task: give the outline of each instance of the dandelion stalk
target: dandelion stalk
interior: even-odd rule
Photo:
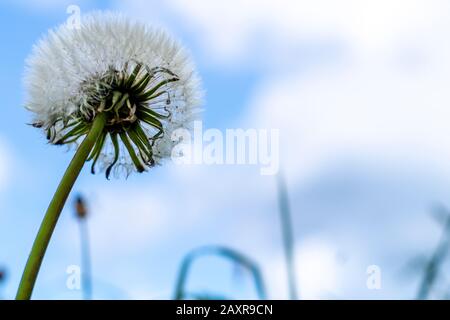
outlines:
[[[91,261],[90,246],[88,224],[87,218],[88,216],[88,211],[84,199],[80,196],[78,196],[76,202],[75,209],[79,227],[80,237],[81,258],[82,272],[82,282],[83,294],[84,300],[92,300],[92,274]]]
[[[48,208],[40,227],[32,248],[24,270],[16,297],[19,300],[26,300],[31,298],[32,293],[38,273],[51,237],[61,212],[69,194],[87,158],[102,132],[105,125],[105,115],[101,112],[95,119],[90,130],[76,152],[65,173],[60,183]]]
[[[80,236],[81,245],[82,271],[82,281],[84,297],[85,300],[92,300],[92,283],[91,278],[92,280],[91,261],[90,254],[89,235],[88,228],[86,220],[79,220]]]
[[[47,247],[61,211],[71,189],[85,162],[92,160],[91,172],[95,174],[96,168],[104,169],[107,180],[113,173],[118,176],[121,170],[128,176],[132,171],[143,172],[167,159],[172,157],[172,148],[179,143],[173,137],[177,130],[186,130],[198,116],[200,100],[199,79],[183,47],[166,33],[129,19],[120,14],[97,12],[82,16],[80,28],[74,29],[65,24],[50,32],[34,47],[33,52],[27,61],[27,71],[25,75],[28,97],[26,108],[34,114],[33,126],[43,129],[49,142],[56,145],[77,146],[77,152],[64,175],[45,216],[31,251],[17,294],[17,299],[29,299]]]

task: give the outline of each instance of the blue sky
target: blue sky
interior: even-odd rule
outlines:
[[[66,21],[68,4],[79,4],[82,13],[97,9],[118,10],[132,17],[167,28],[189,48],[196,63],[206,92],[203,120],[205,128],[274,128],[280,130],[281,160],[290,191],[294,222],[299,292],[301,298],[411,298],[415,296],[419,275],[404,268],[411,259],[420,255],[429,255],[440,237],[440,225],[430,216],[430,208],[437,202],[450,205],[450,130],[448,126],[450,94],[447,88],[450,78],[449,4],[444,1],[355,1],[259,1],[253,0],[221,2],[176,0],[166,1],[45,1],[1,1],[0,6],[0,35],[3,45],[0,55],[3,120],[0,129],[0,264],[8,268],[8,279],[0,294],[7,298],[13,298],[27,256],[44,211],[72,154],[61,148],[48,145],[40,132],[28,125],[31,116],[22,108],[25,96],[22,83],[25,60],[33,45],[48,29]],[[262,267],[270,298],[287,298],[287,292],[274,176],[260,176],[258,168],[250,166],[177,166],[169,164],[144,174],[108,181],[102,176],[83,172],[74,189],[88,197],[92,215],[89,221],[93,255],[94,293],[95,298],[171,298],[178,268],[183,256],[196,247],[211,244],[227,245],[246,253]],[[43,265],[35,291],[35,298],[80,298],[80,292],[66,289],[66,266],[80,264],[78,230],[72,213],[72,196],[60,219]],[[255,298],[252,282],[245,277],[238,284],[233,278],[233,266],[214,258],[206,258],[196,264],[189,287],[200,291],[209,290],[237,298]],[[378,265],[382,273],[382,289],[370,291],[366,286],[368,265]]]

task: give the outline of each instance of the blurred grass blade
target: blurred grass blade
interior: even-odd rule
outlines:
[[[236,250],[220,246],[207,246],[195,249],[186,255],[182,262],[178,276],[175,290],[174,299],[177,300],[185,299],[187,295],[186,285],[190,270],[192,265],[195,260],[203,256],[214,255],[223,257],[236,263],[249,270],[252,276],[259,299],[263,300],[266,299],[266,293],[263,278],[257,264]],[[195,295],[202,298],[213,295],[208,294]],[[217,294],[212,296],[217,297]]]
[[[291,214],[288,195],[286,184],[283,176],[281,172],[278,175],[278,199],[281,223],[281,229],[286,260],[286,264],[288,280],[289,292],[289,296],[291,300],[297,300],[297,295],[296,278],[294,256],[294,242],[292,222]]]
[[[446,209],[441,206],[436,210],[435,215],[439,214],[441,218],[444,212],[446,216],[444,222],[443,220],[444,228],[443,233],[439,242],[436,248],[428,262],[426,263],[423,274],[423,277],[418,290],[416,299],[423,300],[428,298],[435,283],[438,277],[443,263],[448,254],[450,247],[450,212]]]

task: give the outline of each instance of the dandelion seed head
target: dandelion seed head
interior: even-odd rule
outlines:
[[[34,46],[31,56],[27,60],[25,82],[28,95],[25,107],[34,114],[33,125],[43,129],[50,143],[76,146],[87,133],[96,115],[103,112],[107,118],[103,133],[89,158],[93,160],[92,173],[98,167],[108,175],[122,171],[128,175],[132,169],[142,171],[168,158],[175,141],[170,140],[172,132],[181,128],[189,128],[192,121],[198,118],[202,95],[200,82],[193,64],[184,48],[164,31],[155,29],[116,13],[95,12],[81,17],[80,29],[64,24],[51,31]]]

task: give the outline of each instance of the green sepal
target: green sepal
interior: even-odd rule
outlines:
[[[147,147],[141,140],[140,138],[135,131],[135,130],[132,129],[127,131],[128,135],[132,141],[137,147],[139,151],[141,158],[145,164],[147,164],[151,162],[152,156],[151,147],[149,150]]]
[[[142,172],[146,170],[145,169],[139,160],[132,145],[131,144],[130,140],[128,138],[127,134],[124,132],[120,132],[119,134],[121,139],[125,146],[136,168],[138,172]]]
[[[98,160],[102,150],[106,137],[106,133],[103,132],[96,142],[96,143],[93,150],[91,155],[88,159],[87,161],[91,159],[89,159],[92,155],[93,159],[93,162],[91,166],[91,173],[94,174],[95,174],[95,167],[97,160]]]
[[[148,73],[143,77],[134,85],[129,89],[132,91],[139,94],[142,90],[143,91],[148,84],[151,79],[152,76]]]
[[[166,79],[160,82],[151,89],[145,92],[143,95],[139,96],[139,98],[145,101],[155,98],[151,96],[161,87],[166,84],[171,83],[169,82],[174,82],[179,80],[179,78],[175,77],[174,78]]]
[[[128,78],[125,84],[126,89],[127,88],[131,88],[134,82],[142,67],[142,64],[137,64],[132,73]]]
[[[114,148],[114,157],[113,161],[108,167],[105,172],[106,179],[109,180],[109,178],[111,171],[113,167],[117,162],[119,157],[119,153],[120,151],[118,142],[117,133],[113,132],[114,133],[110,133],[110,137]]]
[[[56,145],[67,143],[69,142],[66,141],[65,140],[74,136],[77,136],[77,138],[88,131],[88,128],[86,124],[87,123],[81,122],[78,124],[68,132],[61,138],[57,140],[54,144],[58,144]]]

